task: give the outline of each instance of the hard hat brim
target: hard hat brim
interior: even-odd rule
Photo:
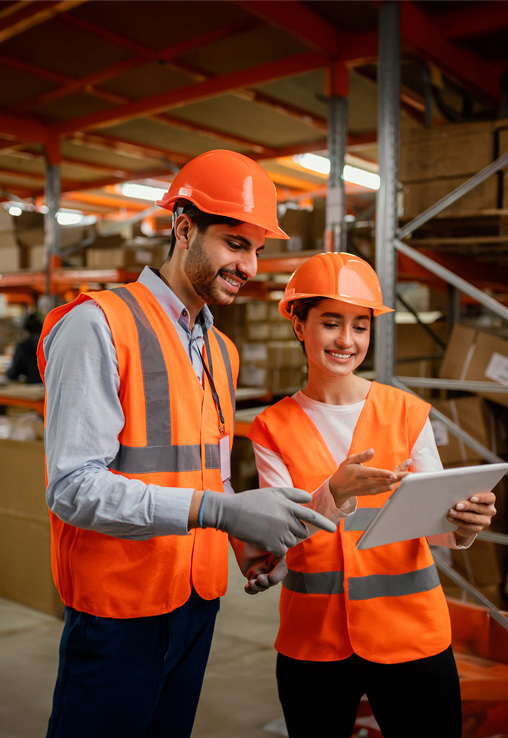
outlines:
[[[191,197],[183,197],[179,195],[169,197],[165,197],[155,202],[155,204],[164,209],[173,212],[176,201],[184,199],[192,203],[202,211],[212,215],[223,216],[226,218],[231,218],[258,226],[264,229],[266,238],[283,239],[289,240],[290,236],[283,231],[276,223],[269,223],[260,219],[254,214],[240,210],[228,209],[227,215],[204,207],[202,202],[197,202]]]
[[[295,301],[307,298],[313,298],[332,299],[336,301],[371,309],[373,312],[374,317],[395,311],[393,309],[383,305],[366,300],[356,299],[358,298],[350,299],[346,297],[329,294],[303,293],[295,293],[283,298],[279,303],[278,309],[280,314],[284,317],[291,320],[293,316],[292,305]]]

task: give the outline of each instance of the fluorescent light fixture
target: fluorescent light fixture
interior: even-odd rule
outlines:
[[[380,178],[378,174],[345,164],[343,172],[343,177],[345,181],[365,187],[374,190],[378,190],[380,185]]]
[[[60,225],[65,225],[69,226],[76,225],[89,225],[96,222],[96,216],[85,215],[80,211],[73,211],[64,209],[57,212],[57,220]]]
[[[168,189],[160,188],[147,185],[132,183],[126,183],[119,185],[119,189],[122,194],[126,196],[144,200],[153,201],[161,199]]]
[[[12,206],[8,208],[8,211],[11,216],[20,216],[22,212],[22,209],[18,206]]]
[[[379,189],[380,183],[380,178],[378,174],[356,167],[346,164],[343,171],[343,179],[348,182],[355,184],[374,190]],[[313,154],[303,154],[294,156],[294,160],[304,168],[323,174],[329,174],[330,170],[330,162],[328,158]]]
[[[329,174],[330,170],[330,162],[328,158],[318,155],[310,153],[305,153],[307,154],[296,155],[292,158],[304,168],[323,174]]]

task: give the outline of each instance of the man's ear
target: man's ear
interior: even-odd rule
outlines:
[[[180,214],[177,218],[174,224],[174,231],[176,239],[176,243],[180,248],[187,249],[189,248],[190,234],[195,225],[186,214]]]

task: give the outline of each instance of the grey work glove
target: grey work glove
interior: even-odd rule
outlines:
[[[245,587],[245,592],[248,594],[253,595],[267,590],[283,581],[287,574],[288,570],[285,558],[279,560],[277,564],[268,572],[259,574],[254,578],[250,579]]]
[[[249,581],[245,588],[246,593],[253,594],[262,591],[280,582],[285,576],[287,572],[287,567],[284,560],[266,551],[260,549],[249,543],[244,542],[230,536],[229,539],[239,567],[242,573]]]
[[[312,498],[308,492],[292,488],[275,488],[267,487],[230,495],[211,491],[206,492],[202,502],[200,513],[200,523],[203,528],[212,527],[226,532],[232,536],[281,557],[285,555],[288,549],[307,537],[309,532],[303,521],[308,522],[321,529],[331,532],[336,531],[336,525],[320,514],[297,503],[309,503]]]

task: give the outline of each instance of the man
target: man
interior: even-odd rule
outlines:
[[[39,345],[39,363],[47,389],[46,436],[48,483],[47,495],[52,529],[52,565],[55,581],[66,608],[58,674],[47,738],[145,738],[190,737],[220,598],[227,586],[227,535],[281,556],[309,532],[302,520],[332,531],[336,527],[313,511],[296,503],[310,501],[308,493],[291,489],[264,489],[229,495],[229,460],[234,428],[234,398],[239,357],[231,341],[214,329],[206,303],[228,305],[248,278],[257,274],[257,258],[267,237],[287,237],[277,226],[275,187],[264,171],[250,159],[230,151],[209,151],[190,162],[178,174],[160,205],[174,213],[171,255],[159,271],[145,269],[137,282],[114,290],[88,294],[48,314]]]

